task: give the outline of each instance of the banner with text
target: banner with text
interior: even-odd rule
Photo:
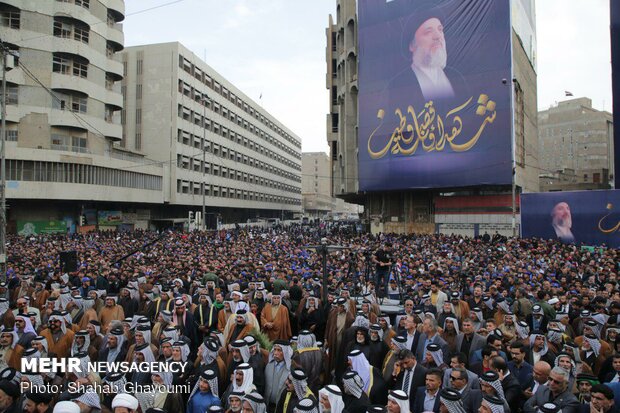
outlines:
[[[512,163],[511,122],[511,40],[510,9],[509,0],[395,0],[391,1],[359,0],[359,20],[359,182],[361,191],[390,190],[412,188],[455,187],[511,183]]]

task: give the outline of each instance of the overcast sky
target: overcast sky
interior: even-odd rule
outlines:
[[[336,0],[126,0],[126,18],[124,28],[126,46],[178,41],[191,50],[250,97],[255,100],[302,139],[304,152],[329,150],[325,138],[329,95],[326,88],[325,33],[329,14],[335,14]],[[609,0],[537,0],[538,72],[538,100],[539,110],[565,99],[564,91],[571,91],[575,97],[591,97],[594,108],[612,111],[611,83],[609,16]]]

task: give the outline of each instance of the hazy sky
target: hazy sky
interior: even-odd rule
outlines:
[[[325,31],[330,13],[335,14],[336,0],[126,0],[126,17],[124,28],[126,46],[178,41],[191,50],[250,97],[255,100],[302,139],[304,152],[329,150],[325,140],[329,96],[326,88]],[[612,100],[611,85],[609,18],[609,0],[537,0],[538,74],[538,100],[539,110],[565,99],[564,91],[571,91],[575,97],[591,97],[595,108],[611,111]]]

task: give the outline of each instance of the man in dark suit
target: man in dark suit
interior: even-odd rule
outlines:
[[[427,346],[432,343],[437,344],[441,347],[443,360],[445,361],[448,350],[447,342],[437,334],[438,325],[436,320],[430,317],[424,319],[422,331],[424,332],[420,337],[417,348],[416,353],[415,353],[418,360],[425,360],[426,350]]]
[[[486,343],[486,341],[484,337],[474,331],[473,321],[469,318],[464,318],[462,325],[462,332],[457,335],[456,340],[456,350],[467,355],[467,365],[470,365],[470,361],[474,352],[483,348]]]
[[[506,361],[500,356],[496,356],[491,361],[491,370],[495,371],[499,376],[504,394],[504,397],[511,411],[518,411],[519,405],[519,400],[521,396],[521,387],[518,378],[512,374],[508,368]]]
[[[448,387],[455,390],[460,393],[462,402],[466,412],[477,412],[482,401],[482,391],[479,389],[472,389],[469,382],[469,378],[467,370],[458,367],[451,370],[448,381],[449,379]]]
[[[524,413],[534,413],[546,403],[551,402],[558,406],[563,413],[578,413],[579,409],[579,403],[577,399],[568,388],[569,373],[560,367],[556,367],[551,370],[548,385],[541,385],[533,396],[525,404],[523,409]]]
[[[414,354],[409,350],[404,349],[399,352],[397,362],[395,363],[391,388],[394,390],[402,390],[409,396],[409,409],[413,411],[416,391],[420,386],[424,386],[426,377],[427,370],[422,365],[418,363]]]
[[[442,384],[442,372],[438,369],[434,368],[428,370],[426,373],[425,386],[418,387],[416,392],[414,406],[410,413],[420,413],[428,411],[438,412],[440,404],[439,392]]]
[[[408,314],[405,318],[405,331],[403,335],[407,340],[407,349],[408,349],[415,353],[417,349],[420,338],[422,334],[418,330],[417,328],[419,320],[418,316],[414,314]]]
[[[444,371],[443,384],[443,388],[447,388],[450,387],[450,375],[454,369],[464,369],[467,373],[468,378],[467,383],[468,388],[476,389],[480,389],[479,376],[471,371],[470,371],[465,368],[466,362],[466,358],[465,354],[461,353],[457,353],[450,356],[450,367]]]

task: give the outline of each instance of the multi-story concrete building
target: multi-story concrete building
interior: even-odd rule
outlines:
[[[538,119],[540,166],[540,178],[541,190],[564,190],[606,189],[613,187],[614,159],[613,120],[611,112],[594,110],[591,99],[584,97],[561,102],[546,110],[539,112]]]
[[[220,213],[226,222],[236,222],[257,217],[291,217],[294,212],[301,212],[301,139],[180,43],[170,43],[128,47],[122,54],[125,75],[123,79],[124,107],[122,118],[124,137],[117,145],[124,150],[142,154],[161,163],[164,169],[163,199],[168,217],[181,216],[189,210],[200,211],[204,199],[207,213]]]
[[[539,190],[538,167],[537,100],[534,0],[517,0],[512,8],[512,83],[509,78],[502,81],[508,87],[513,87],[513,129],[514,175],[516,200],[513,205],[511,186],[476,187],[460,188],[365,192],[359,191],[358,164],[358,29],[356,0],[336,0],[336,20],[330,15],[326,35],[326,86],[330,92],[329,111],[326,121],[327,138],[332,166],[332,195],[363,205],[366,218],[375,232],[458,233],[471,236],[496,231],[506,235],[513,234],[513,207],[516,215],[515,229],[518,234],[518,194],[522,192],[535,192]]]
[[[323,152],[302,153],[302,194],[304,215],[310,217],[321,217],[334,209],[334,199],[331,193],[331,163],[327,154]]]
[[[0,3],[0,38],[5,49],[12,53],[8,61],[16,63],[7,73],[7,96],[6,137],[8,220],[9,231],[21,230],[26,220],[33,225],[63,219],[67,226],[75,226],[79,216],[85,214],[85,210],[130,210],[137,214],[140,210],[162,202],[162,167],[144,162],[143,156],[135,157],[114,145],[122,139],[120,114],[123,104],[119,83],[123,77],[123,67],[118,57],[124,43],[122,27],[125,12],[123,0],[7,0]],[[134,224],[146,227],[148,217]]]

